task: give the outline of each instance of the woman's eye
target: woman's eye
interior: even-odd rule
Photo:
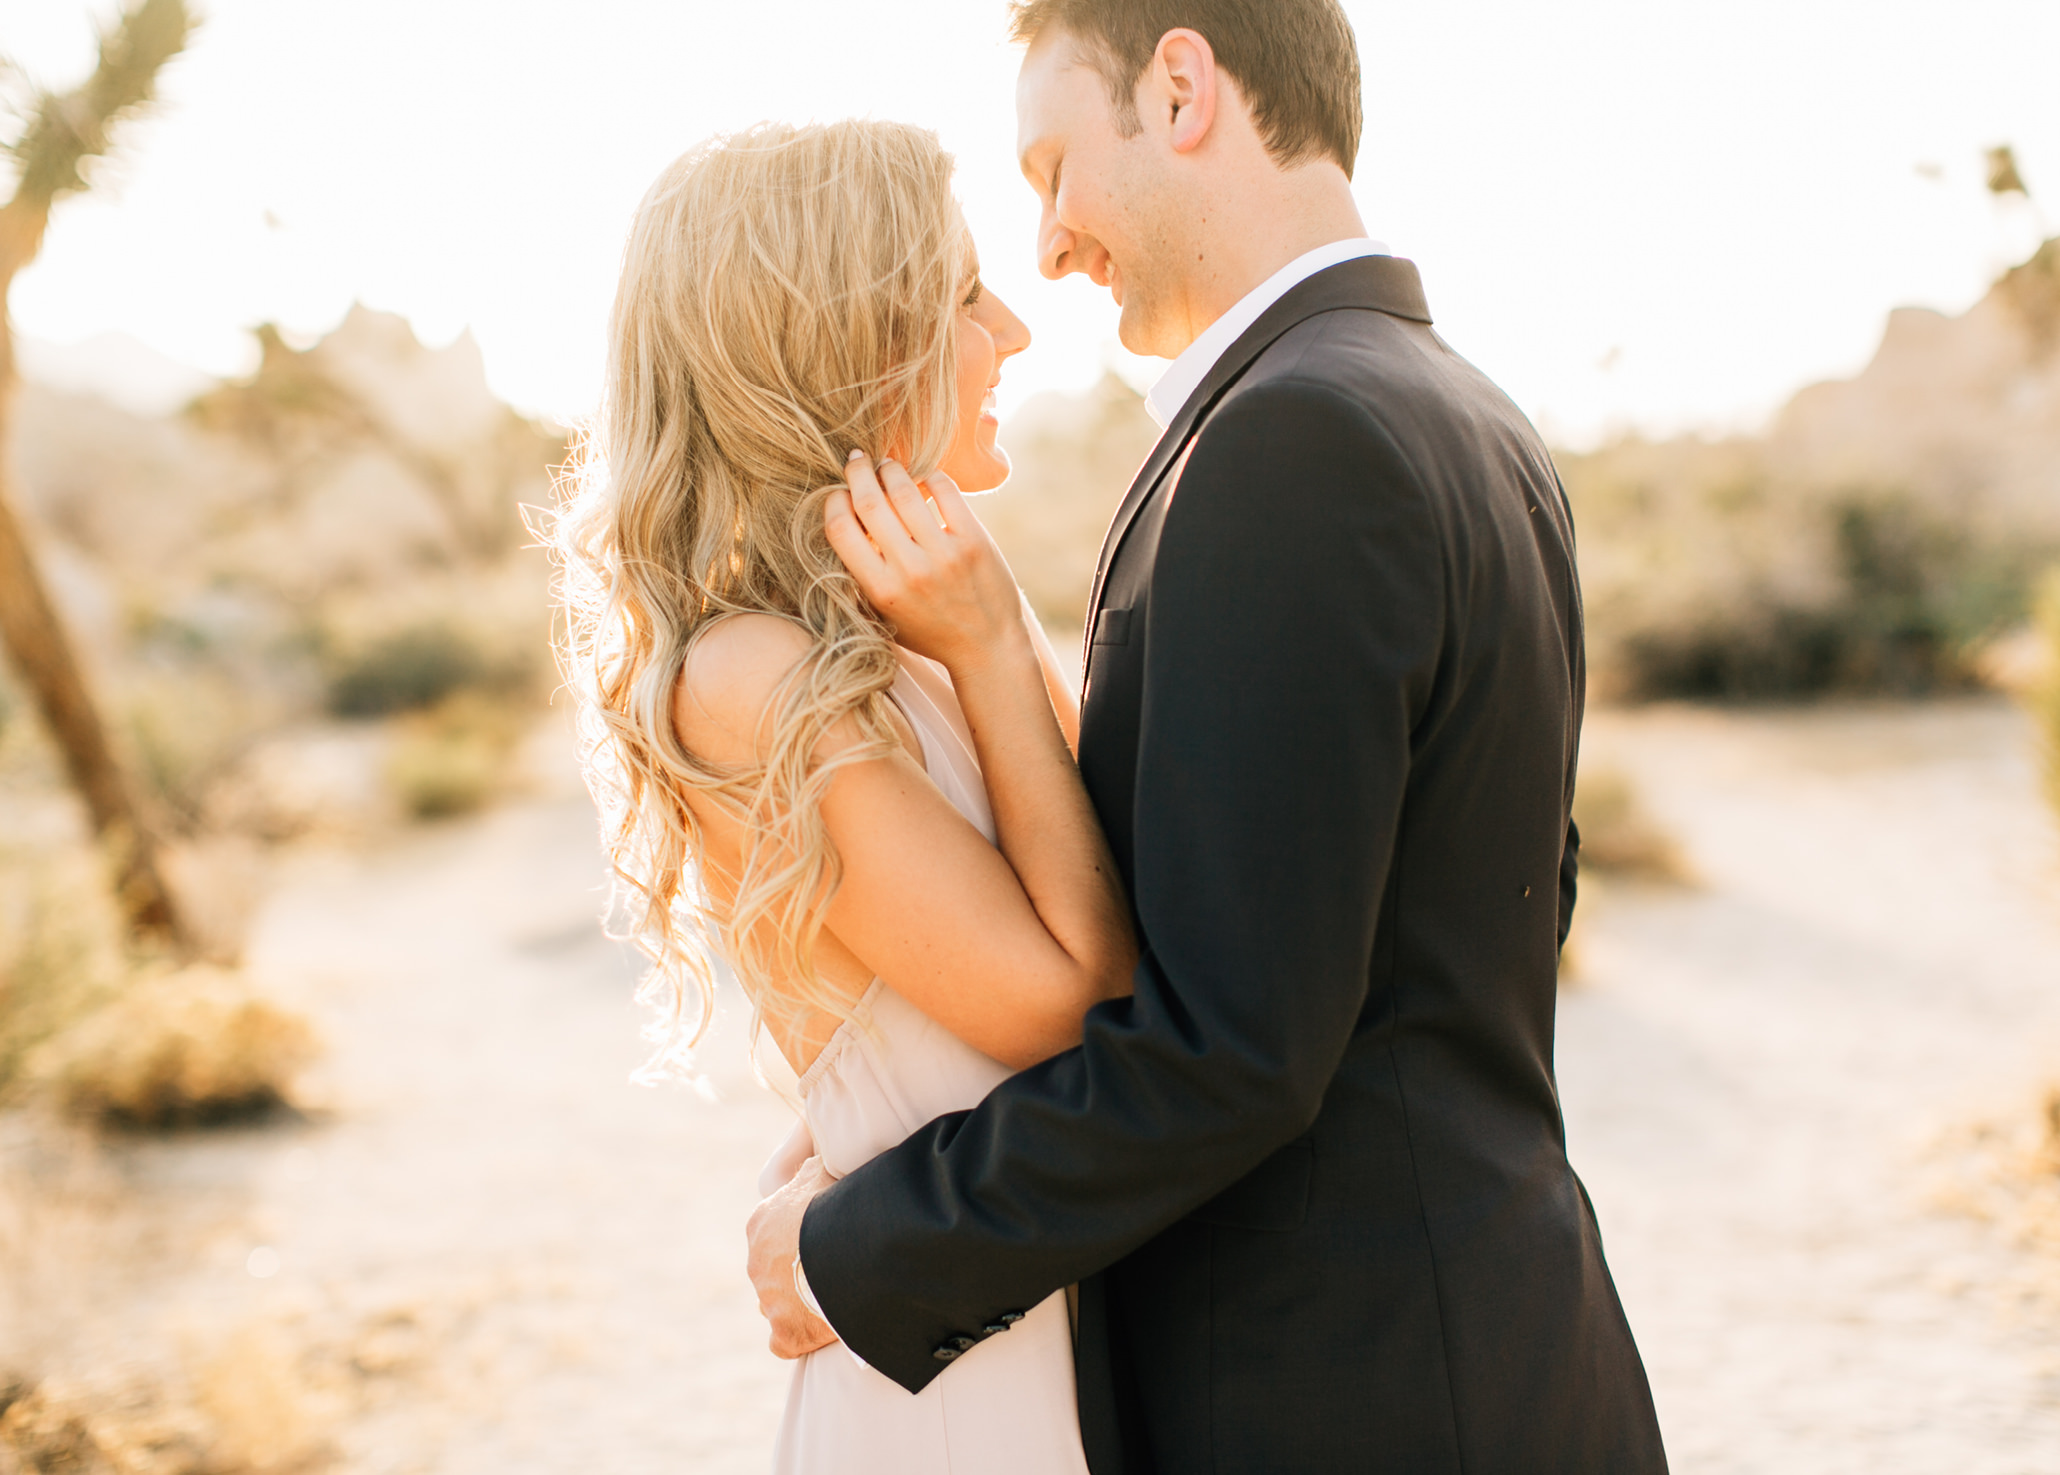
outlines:
[[[983,285],[977,279],[961,305],[967,308],[975,307],[983,296]]]

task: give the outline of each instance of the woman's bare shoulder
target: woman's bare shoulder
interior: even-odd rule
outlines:
[[[764,729],[764,716],[778,689],[812,648],[808,632],[793,621],[772,614],[746,613],[723,618],[695,640],[684,663],[674,693],[673,720],[683,743],[702,758],[720,763],[743,763],[761,756],[768,734]]]
[[[682,744],[705,761],[728,765],[745,765],[763,760],[772,735],[766,716],[784,682],[815,646],[809,632],[794,621],[773,614],[747,613],[725,617],[694,641],[674,692],[673,719]],[[919,755],[919,741],[906,719],[890,703],[886,718],[905,750]],[[836,746],[856,736],[846,732]]]

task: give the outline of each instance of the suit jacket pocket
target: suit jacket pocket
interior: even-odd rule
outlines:
[[[1120,645],[1128,643],[1132,609],[1126,607],[1119,609],[1103,609],[1097,617],[1092,644],[1097,645]]]
[[[1287,1144],[1263,1161],[1256,1169],[1193,1212],[1193,1221],[1242,1229],[1285,1232],[1300,1229],[1307,1213],[1314,1163],[1313,1142],[1306,1135]]]

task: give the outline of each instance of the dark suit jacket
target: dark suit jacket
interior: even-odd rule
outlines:
[[[859,1356],[912,1391],[1058,1286],[1083,1281],[1078,1360],[1082,1425],[1096,1475],[1322,1475],[1349,1470],[1520,1475],[1648,1474],[1666,1467],[1644,1371],[1609,1276],[1590,1204],[1566,1157],[1552,1064],[1556,958],[1572,903],[1576,838],[1568,821],[1585,672],[1570,515],[1546,451],[1520,411],[1434,334],[1413,265],[1375,257],[1331,267],[1286,294],[1222,357],[1148,460],[1110,530],[1093,600],[1079,763],[1131,894],[1144,951],[1132,997],[1093,1010],[1082,1046],[1004,1082],[977,1110],[940,1119],[822,1194],[803,1221],[802,1263],[831,1323]]]

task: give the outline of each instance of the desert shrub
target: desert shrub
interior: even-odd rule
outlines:
[[[507,589],[480,590],[470,618],[433,612],[392,629],[343,643],[331,656],[327,706],[334,715],[354,718],[383,716],[432,708],[458,692],[477,692],[504,699],[532,698],[548,661],[548,618],[540,595],[525,600],[519,587],[512,596]]]
[[[158,1127],[217,1122],[289,1104],[293,1079],[314,1053],[313,1032],[304,1020],[263,998],[239,975],[203,965],[132,979],[118,997],[68,1029],[38,1051],[31,1070],[61,1108],[81,1118],[129,1126]]]
[[[2044,648],[2043,668],[2029,695],[2040,732],[2044,790],[2056,813],[2060,815],[2060,566],[2048,571],[2040,586],[2034,617]],[[2060,1133],[2060,1116],[2055,1117],[2056,1133]]]
[[[430,707],[461,688],[481,682],[487,675],[487,664],[474,639],[454,626],[440,621],[410,626],[377,639],[340,662],[329,683],[329,707],[336,715],[351,717],[378,716]]]
[[[1630,641],[1635,682],[1645,695],[1684,697],[1779,698],[1844,692],[1915,695],[1966,689],[1978,684],[1974,661],[1982,640],[2022,614],[2028,597],[2029,571],[2005,549],[1983,546],[1949,521],[1928,515],[1904,495],[1859,493],[1834,498],[1819,509],[1833,578],[1826,598],[1806,605],[1773,600],[1757,610],[1712,608],[1705,623],[1673,648],[1651,637]]]
[[[1691,874],[1673,838],[1649,815],[1628,775],[1607,766],[1589,766],[1580,772],[1572,811],[1581,836],[1580,860],[1583,873],[1595,872],[1632,878],[1677,883],[1688,882]]]
[[[1746,449],[1624,445],[1587,457],[1560,458],[1580,532],[1598,690],[1611,698],[1784,699],[1834,693],[1917,695],[1974,687],[1982,643],[2024,616],[2039,556],[2035,542],[1969,526],[1906,491],[1866,487],[1772,489]]]
[[[474,691],[461,691],[431,710],[411,716],[402,729],[388,763],[387,778],[406,811],[418,820],[449,817],[476,811],[503,791],[528,715],[522,705]]]

